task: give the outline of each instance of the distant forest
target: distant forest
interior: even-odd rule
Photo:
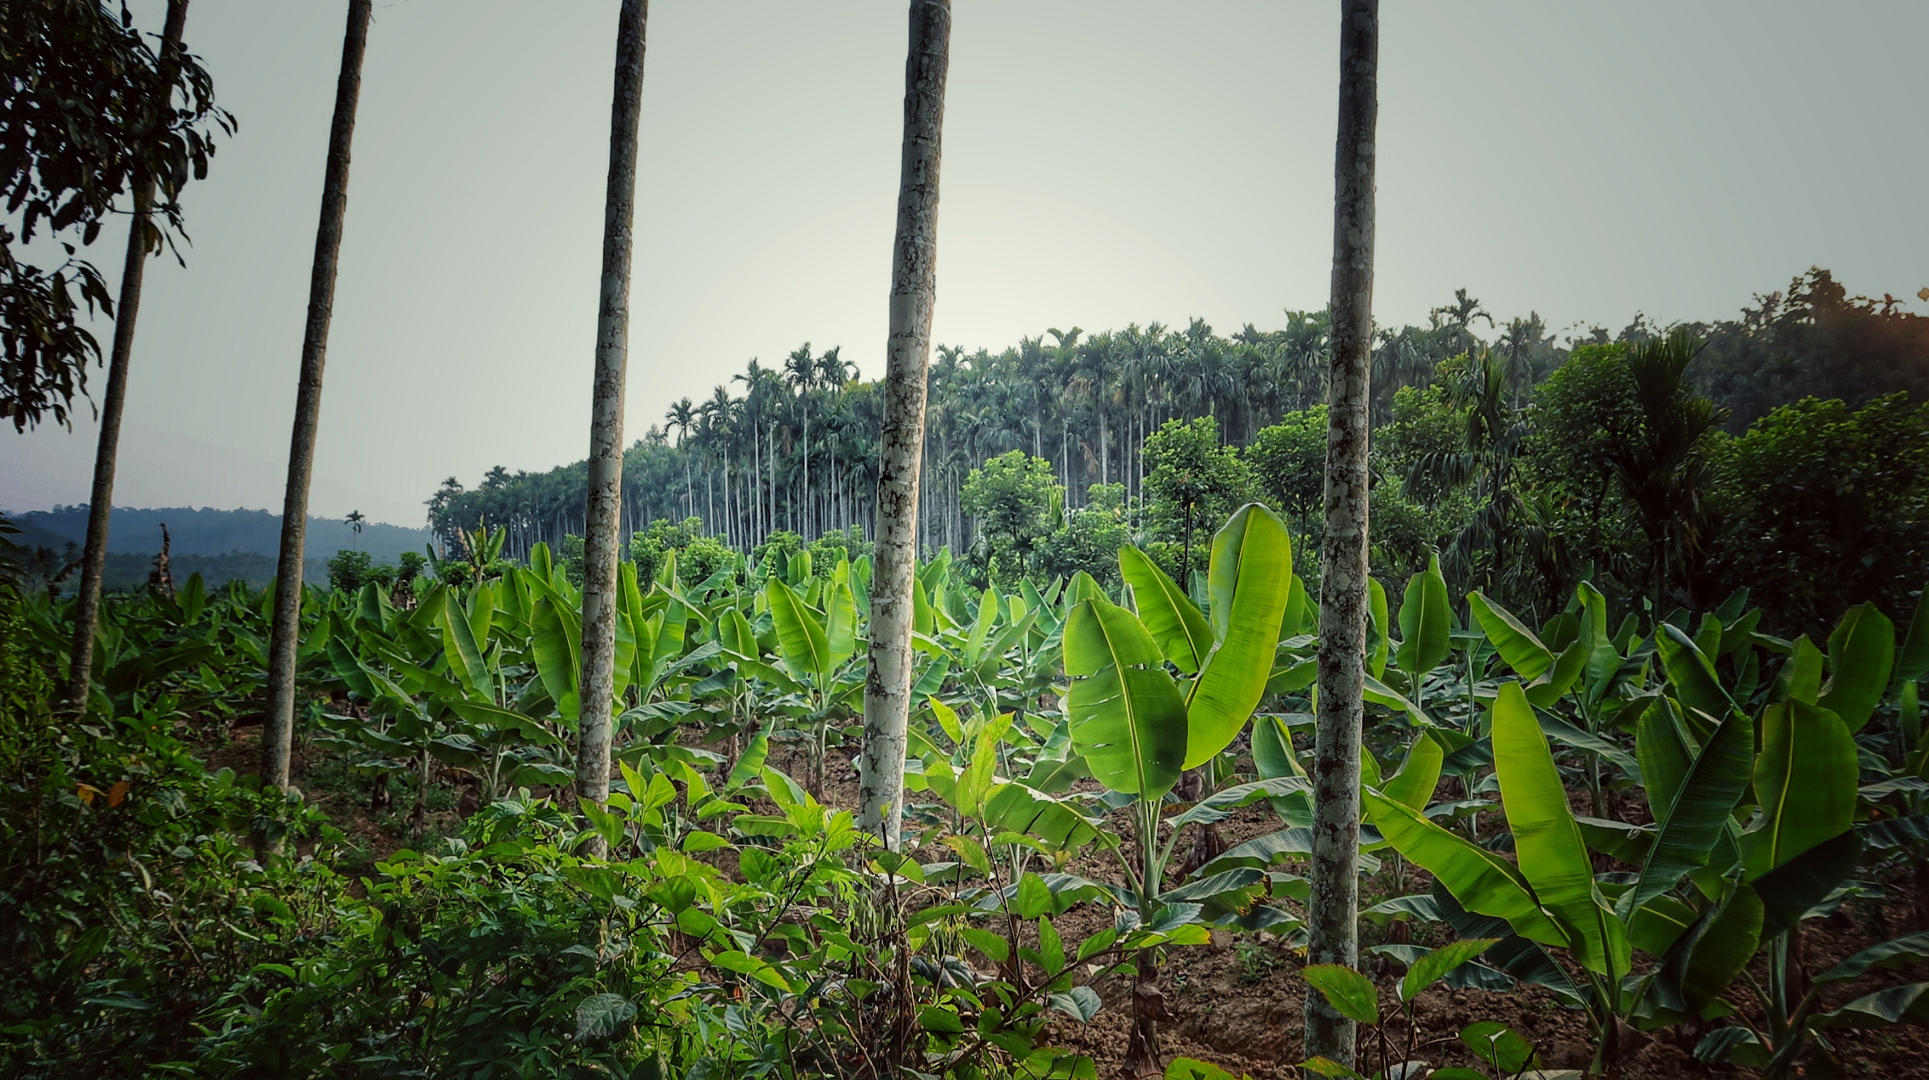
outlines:
[[[1049,462],[1067,512],[1118,492],[1135,529],[1147,524],[1147,440],[1168,420],[1214,416],[1221,443],[1248,448],[1266,427],[1321,405],[1329,360],[1326,312],[1287,311],[1283,327],[1221,334],[1198,319],[1183,328],[1152,324],[1099,333],[1054,328],[997,353],[941,347],[932,361],[920,533],[926,548],[968,553],[982,532],[965,494],[969,476],[993,457],[1015,449]],[[1709,405],[1709,435],[1741,435],[1777,408],[1809,398],[1842,400],[1851,411],[1894,392],[1918,402],[1929,396],[1929,319],[1905,310],[1904,300],[1850,296],[1828,271],[1818,268],[1755,300],[1737,319],[1663,327],[1640,315],[1618,331],[1598,326],[1561,337],[1536,314],[1499,323],[1464,289],[1431,313],[1427,324],[1380,329],[1372,362],[1375,442],[1416,460],[1375,459],[1380,472],[1410,473],[1427,452],[1490,460],[1503,443],[1524,464],[1542,385],[1587,346],[1639,347],[1680,329],[1698,344],[1685,380]],[[703,531],[745,553],[779,529],[807,537],[872,524],[880,384],[859,380],[835,347],[817,353],[806,343],[773,366],[754,360],[703,401],[681,400],[626,453],[623,498],[626,535],[645,530],[652,520],[698,518]],[[581,461],[540,473],[493,469],[472,489],[451,476],[429,501],[431,528],[450,543],[458,529],[484,524],[508,531],[507,556],[522,556],[538,541],[557,547],[582,529],[586,466]],[[1499,474],[1461,476],[1422,495],[1414,477],[1401,476],[1417,509],[1437,513],[1443,501],[1498,508],[1533,486],[1510,465]],[[1493,422],[1520,427],[1479,435],[1475,398],[1459,356],[1496,378]],[[1466,528],[1435,522],[1435,541],[1465,540]],[[1443,442],[1418,430],[1442,424],[1468,430]],[[1414,523],[1390,501],[1388,526]],[[1512,493],[1478,492],[1482,483],[1512,484]],[[1296,481],[1317,492],[1317,476]]]
[[[172,572],[179,581],[199,572],[210,586],[238,579],[257,586],[273,580],[278,550],[281,515],[264,510],[185,508],[140,509],[116,507],[110,516],[108,557],[103,580],[108,589],[125,589],[143,585],[162,546],[162,525],[169,531]],[[421,552],[432,536],[427,529],[364,521],[358,534],[354,525],[342,519],[310,517],[304,577],[313,582],[327,581],[325,562],[339,550],[361,550],[379,561],[392,561],[405,551]],[[59,578],[68,565],[78,560],[87,524],[87,507],[81,504],[19,514],[8,518],[20,533],[12,538],[28,558],[33,574],[44,581]]]

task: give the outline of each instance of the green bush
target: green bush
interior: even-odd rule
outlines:
[[[95,724],[53,724],[43,698],[38,708],[8,712],[0,730],[0,877],[0,982],[10,989],[0,1002],[0,1075],[41,1077],[141,1075],[148,1065],[191,1058],[202,1014],[258,963],[280,959],[344,897],[343,883],[316,861],[282,862],[264,870],[237,841],[255,827],[296,846],[328,841],[331,833],[306,808],[264,795],[226,769],[211,774],[172,734],[170,721],[153,715]]]
[[[1040,543],[1033,559],[1035,573],[1043,579],[1066,578],[1081,570],[1090,574],[1103,586],[1110,589],[1119,583],[1118,549],[1132,541],[1124,484],[1092,484],[1088,490],[1087,505],[1066,514],[1064,522]]]
[[[700,584],[721,570],[735,571],[741,567],[741,556],[717,538],[706,534],[700,518],[690,517],[678,523],[658,518],[644,531],[632,535],[629,556],[636,564],[639,581],[647,582],[654,579],[672,554],[676,556],[679,585],[688,588]]]

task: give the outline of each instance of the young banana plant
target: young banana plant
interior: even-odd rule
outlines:
[[[1600,1046],[1597,1067],[1614,1065],[1623,1023],[1656,1024],[1721,1014],[1719,995],[1738,979],[1761,945],[1783,950],[1788,932],[1853,870],[1860,842],[1850,830],[1857,782],[1855,742],[1838,714],[1795,697],[1776,701],[1753,719],[1734,704],[1715,677],[1713,665],[1690,637],[1665,626],[1659,650],[1670,678],[1665,694],[1651,696],[1637,724],[1637,776],[1644,782],[1655,825],[1608,830],[1572,814],[1545,730],[1551,717],[1537,713],[1531,687],[1512,681],[1501,685],[1489,718],[1496,775],[1517,858],[1515,863],[1436,824],[1416,808],[1370,787],[1362,797],[1369,819],[1401,854],[1434,874],[1462,934],[1485,935],[1498,929],[1508,937],[1490,956],[1511,973],[1544,981],[1587,1010]],[[1640,868],[1632,883],[1615,874],[1597,878],[1589,852],[1591,836],[1597,847]],[[1566,950],[1585,974],[1583,984],[1571,984],[1543,954],[1545,948]],[[1501,655],[1522,671],[1523,643],[1502,633]],[[1646,972],[1633,971],[1635,950],[1656,958]]]
[[[1184,771],[1211,764],[1241,733],[1265,693],[1291,588],[1291,547],[1284,524],[1264,506],[1242,507],[1214,538],[1208,580],[1209,612],[1204,612],[1136,547],[1121,549],[1121,569],[1137,613],[1094,594],[1077,599],[1064,621],[1063,642],[1064,670],[1071,680],[1065,703],[1071,743],[1099,781],[1124,802],[1132,814],[1135,860],[1121,856],[1125,878],[1142,920],[1164,919],[1168,907],[1190,919],[1202,909],[1192,894],[1165,888],[1166,871],[1181,828],[1195,821],[1210,821],[1241,802],[1285,793],[1303,780],[1263,781],[1219,794],[1170,819],[1171,835],[1161,838],[1162,807]],[[1148,954],[1141,961],[1128,1061],[1147,1060],[1156,1052],[1156,1019],[1160,1014],[1156,958]],[[1216,890],[1249,887],[1262,877],[1260,871],[1245,869],[1214,885]]]

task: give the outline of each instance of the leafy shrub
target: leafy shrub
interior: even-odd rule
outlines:
[[[326,563],[329,584],[332,589],[344,592],[355,592],[365,584],[377,579],[378,569],[370,553],[344,548],[331,556]],[[385,568],[392,577],[393,568]]]
[[[1064,523],[1041,542],[1034,556],[1034,571],[1045,580],[1072,575],[1083,570],[1108,589],[1118,584],[1118,550],[1130,542],[1131,536],[1124,484],[1094,484],[1089,487],[1086,505],[1065,515]]]
[[[52,724],[43,699],[38,709],[8,713],[0,730],[0,761],[7,777],[0,789],[0,926],[5,926],[0,979],[11,991],[0,1005],[0,1074],[51,1077],[141,1074],[145,1065],[189,1057],[200,1014],[258,962],[275,959],[341,897],[341,882],[312,859],[263,869],[234,840],[254,827],[297,844],[328,839],[329,832],[309,810],[262,794],[227,770],[211,773],[172,736],[169,721],[150,715],[98,724]]]
[[[853,562],[870,555],[873,546],[865,537],[862,527],[854,524],[845,529],[827,531],[809,545],[814,571],[818,576],[828,578],[840,560],[849,560]]]
[[[702,520],[690,516],[679,523],[657,518],[645,531],[633,534],[630,545],[630,557],[636,564],[639,581],[648,581],[655,578],[672,554],[677,560],[679,585],[692,587],[705,581],[721,570],[737,570],[741,563],[741,556],[714,536],[705,535]]]
[[[1893,394],[1852,412],[1842,401],[1809,399],[1777,409],[1757,421],[1742,438],[1719,438],[1713,456],[1713,499],[1720,527],[1714,558],[1730,587],[1774,581],[1775,588],[1758,590],[1768,624],[1792,632],[1820,629],[1835,613],[1870,599],[1893,611],[1905,609],[1908,597],[1929,575],[1929,545],[1924,542],[1920,523],[1929,515],[1929,405],[1911,404],[1906,394]]]

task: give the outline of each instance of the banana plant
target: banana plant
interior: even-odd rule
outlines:
[[[1518,865],[1429,821],[1425,814],[1370,788],[1362,797],[1368,816],[1397,850],[1432,873],[1456,906],[1474,917],[1462,929],[1480,933],[1479,916],[1520,938],[1503,951],[1530,959],[1546,948],[1568,951],[1586,979],[1562,991],[1587,1009],[1601,1049],[1597,1064],[1613,1063],[1623,1020],[1650,1025],[1720,1014],[1719,998],[1764,943],[1785,949],[1785,934],[1855,868],[1854,853],[1843,859],[1841,845],[1859,842],[1850,831],[1856,792],[1856,747],[1846,724],[1833,712],[1797,698],[1771,703],[1755,721],[1729,699],[1705,653],[1684,632],[1664,625],[1660,651],[1671,678],[1667,694],[1651,696],[1637,726],[1637,755],[1655,825],[1619,832],[1592,827],[1572,813],[1529,687],[1513,681],[1500,686],[1489,720],[1502,807],[1513,835]],[[1640,866],[1633,882],[1596,877],[1589,853],[1590,837],[1610,854]],[[1518,673],[1536,666],[1528,636],[1515,625],[1501,635],[1500,653]],[[1558,967],[1538,961],[1514,964],[1515,971],[1537,968],[1559,985]],[[1657,958],[1646,972],[1632,971],[1632,949]]]
[[[1212,763],[1243,730],[1265,692],[1291,587],[1291,550],[1286,528],[1271,511],[1252,503],[1240,509],[1214,537],[1207,583],[1210,611],[1204,612],[1136,547],[1121,549],[1121,569],[1138,613],[1093,594],[1077,599],[1066,617],[1062,636],[1065,673],[1071,680],[1064,704],[1071,744],[1097,778],[1132,815],[1135,859],[1120,855],[1127,891],[1142,920],[1197,917],[1206,898],[1244,889],[1248,900],[1264,874],[1249,867],[1167,891],[1164,877],[1183,827],[1216,820],[1237,806],[1305,786],[1299,779],[1261,781],[1217,793],[1161,822],[1167,797],[1185,771]],[[1142,957],[1127,1062],[1149,1060],[1156,1051],[1156,1019],[1159,1015],[1156,957]],[[1172,831],[1161,839],[1161,823]]]
[[[835,720],[849,717],[861,698],[863,682],[853,661],[858,652],[855,598],[849,585],[848,564],[841,564],[823,588],[823,609],[811,607],[793,586],[774,576],[764,586],[763,597],[776,636],[778,665],[768,665],[741,652],[732,653],[742,670],[771,685],[781,696],[770,706],[792,717],[807,739],[812,795],[823,795],[829,729]],[[808,553],[799,553],[790,560],[795,570],[800,557],[807,559]]]
[[[1919,682],[1929,671],[1929,590],[1925,590],[1893,662],[1894,680],[1889,699],[1897,717],[1894,729],[1875,746],[1879,753],[1865,756],[1864,764],[1874,774],[1862,789],[1865,805],[1858,808],[1858,818],[1878,819],[1863,832],[1872,847],[1885,852],[1900,852],[1907,865],[1914,889],[1912,913],[1916,930],[1929,930],[1929,752],[1921,737]]]
[[[1377,1057],[1378,1068],[1370,1076],[1345,1064],[1321,1057],[1302,1063],[1303,1073],[1342,1080],[1396,1080],[1424,1076],[1456,1080],[1491,1080],[1487,1072],[1455,1067],[1436,1069],[1419,1055],[1456,1040],[1451,1038],[1423,1041],[1423,1026],[1416,1020],[1414,1002],[1422,992],[1473,965],[1474,958],[1499,943],[1497,938],[1464,938],[1432,950],[1418,950],[1394,992],[1406,1035],[1398,1041],[1385,1025],[1378,988],[1364,974],[1344,965],[1310,965],[1303,970],[1304,979],[1337,1011],[1367,1028],[1372,1040],[1360,1058]],[[1542,1070],[1532,1044],[1518,1032],[1495,1021],[1478,1021],[1461,1029],[1457,1041],[1493,1071],[1492,1080],[1569,1080],[1580,1076],[1575,1070]]]
[[[1719,1027],[1704,1036],[1694,1048],[1694,1056],[1703,1062],[1760,1069],[1768,1080],[1780,1080],[1800,1074],[1799,1064],[1806,1053],[1819,1049],[1838,1073],[1845,1065],[1827,1032],[1844,1028],[1868,1030],[1929,1022],[1929,982],[1916,982],[1865,993],[1834,1009],[1824,1011],[1820,996],[1823,988],[1849,982],[1878,969],[1895,968],[1929,959],[1929,932],[1917,932],[1864,949],[1810,979],[1808,990],[1797,998],[1775,996],[1788,990],[1787,957],[1779,956],[1771,961],[1767,986],[1748,975],[1748,986],[1763,1011],[1765,1023],[1758,1027],[1746,1022]]]

